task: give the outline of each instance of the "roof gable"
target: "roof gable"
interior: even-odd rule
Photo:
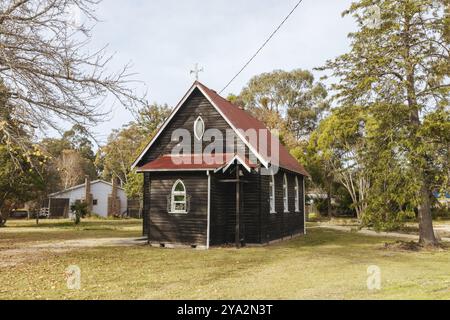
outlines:
[[[196,81],[177,105],[156,134],[133,164],[132,168],[136,168],[150,148],[188,99],[193,93],[195,89],[198,89],[231,127],[239,138],[259,160],[264,167],[268,168],[271,162],[274,163],[273,158],[277,156],[277,161],[280,167],[304,175],[309,175],[306,171],[281,143],[278,143],[279,147],[279,154],[272,155],[272,142],[279,139],[273,136],[263,123],[252,116],[244,110],[236,106],[199,82]],[[263,130],[266,135],[267,141],[259,141],[259,135],[257,134],[256,141],[248,138],[242,133],[250,129],[258,131]],[[261,145],[267,146],[265,151],[260,150]],[[272,156],[271,159],[268,155]]]

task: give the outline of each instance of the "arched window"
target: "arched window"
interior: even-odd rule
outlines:
[[[296,212],[300,212],[299,201],[299,187],[298,178],[296,175],[295,180],[295,210]]]
[[[287,178],[286,174],[284,174],[283,179],[283,196],[284,212],[289,212],[288,203],[288,185]]]
[[[275,177],[272,173],[270,182],[269,184],[270,188],[269,192],[270,206],[270,211],[271,213],[275,213]]]
[[[184,184],[181,180],[177,180],[174,184],[172,188],[171,197],[171,201],[170,212],[173,213],[187,213],[186,189]]]
[[[204,134],[205,130],[205,125],[203,120],[200,116],[195,120],[194,125],[194,133],[195,137],[199,140],[201,140]]]

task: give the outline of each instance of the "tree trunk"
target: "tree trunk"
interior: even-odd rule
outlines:
[[[419,217],[419,243],[426,246],[434,246],[438,244],[434,233],[431,210],[430,197],[430,189],[428,185],[424,168],[423,168],[419,159],[425,156],[419,151],[424,141],[416,135],[421,125],[418,107],[413,84],[415,82],[413,73],[411,72],[408,76],[408,83],[410,84],[408,87],[408,103],[411,110],[410,121],[412,125],[413,129],[412,139],[414,139],[414,144],[411,152],[413,153],[411,163],[415,171],[419,176],[421,186],[420,187],[420,203],[418,207]],[[426,163],[426,159],[422,160]]]
[[[405,17],[403,37],[405,52],[404,58],[405,62],[407,101],[410,112],[411,135],[412,147],[410,151],[411,155],[411,163],[412,167],[419,177],[420,189],[420,203],[418,207],[419,215],[419,243],[423,245],[437,245],[437,241],[434,234],[431,211],[430,198],[430,189],[427,182],[425,169],[422,163],[426,163],[425,155],[420,150],[424,142],[418,134],[421,124],[419,113],[420,107],[417,100],[416,89],[416,79],[415,72],[416,62],[412,58],[411,50],[413,41],[410,35],[412,22],[412,17],[409,12],[405,12]]]
[[[5,216],[5,219],[0,211],[0,227],[3,227],[6,223],[7,220]]]
[[[2,200],[1,198],[0,201],[0,227],[6,226],[5,225],[7,221],[8,215],[2,214],[2,210],[4,213],[5,209],[5,202],[8,195],[8,192],[6,192],[3,196]]]
[[[429,191],[426,183],[423,183],[421,189],[421,203],[418,208],[419,216],[419,243],[425,246],[432,246],[437,245],[438,241],[436,239],[434,232],[432,220],[430,200]]]
[[[411,162],[413,167],[419,176],[421,186],[420,187],[420,203],[418,207],[419,217],[419,243],[423,245],[437,245],[437,241],[434,234],[432,219],[430,199],[430,189],[427,182],[425,172],[420,163],[416,158],[425,157],[419,152],[413,151],[413,161]],[[419,114],[416,108],[411,115],[411,122],[415,128],[419,129],[420,123]],[[420,138],[416,136],[416,132],[415,130],[413,139],[416,139],[413,149],[418,150],[423,142]]]

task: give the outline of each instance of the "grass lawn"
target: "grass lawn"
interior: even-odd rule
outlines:
[[[67,250],[40,249],[19,251],[39,241],[58,241],[65,239],[136,236],[140,236],[140,222],[135,220],[125,221],[88,221],[76,228],[64,221],[47,221],[36,228],[28,222],[8,222],[9,228],[0,229],[0,259],[12,259],[14,255],[26,255],[14,265],[0,268],[0,299],[212,299],[400,299],[404,298],[421,299],[450,299],[450,250],[413,252],[385,250],[383,244],[394,240],[316,228],[309,229],[306,236],[264,247],[254,247],[238,250],[231,248],[215,248],[205,251],[186,249],[162,249],[145,246],[78,248]],[[67,290],[64,269],[74,264],[81,268],[81,290]],[[382,289],[378,291],[369,291],[366,286],[367,267],[374,264],[381,268]]]
[[[56,220],[47,220],[41,219],[38,226],[34,220],[9,220],[6,225],[6,228],[0,228],[0,251],[2,248],[22,246],[36,242],[46,241],[69,240],[92,238],[125,237],[139,237],[142,233],[142,224],[141,220],[112,220],[90,219],[83,219],[79,225],[75,226],[74,222],[68,219]]]
[[[344,226],[353,228],[357,229],[361,226],[356,219],[352,218],[332,218],[331,220],[325,217],[318,217],[315,215],[313,215],[312,221],[323,224],[323,225]],[[450,220],[445,218],[433,219],[433,224],[435,231],[441,238],[443,237],[450,238]],[[398,229],[391,231],[401,233],[419,235],[419,227],[418,222],[414,221],[407,222]]]

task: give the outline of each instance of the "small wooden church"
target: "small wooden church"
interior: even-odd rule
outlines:
[[[163,247],[182,245],[198,248],[207,248],[214,245],[235,244],[239,246],[247,244],[264,244],[272,241],[305,234],[305,191],[304,183],[308,173],[268,129],[264,124],[196,80],[191,87],[134,163],[133,168],[144,175],[144,231],[151,244]]]

